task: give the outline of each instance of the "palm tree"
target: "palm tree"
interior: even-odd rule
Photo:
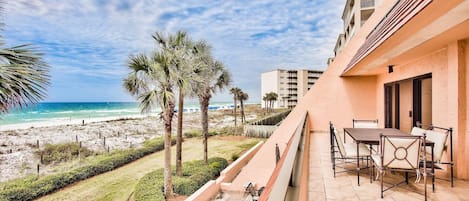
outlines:
[[[249,96],[247,93],[241,91],[238,98],[239,98],[241,110],[241,119],[242,123],[245,123],[246,122],[245,118],[244,107],[244,101],[248,100]]]
[[[198,59],[201,63],[195,71],[201,80],[197,85],[195,89],[198,97],[201,110],[202,128],[202,133],[204,138],[203,142],[204,146],[204,162],[208,164],[208,106],[213,93],[217,92],[222,90],[230,84],[231,80],[231,76],[229,72],[225,69],[223,63],[220,62],[213,59],[211,53],[211,47],[204,41],[199,41],[195,46],[196,51],[198,55]]]
[[[178,106],[176,140],[176,175],[182,176],[182,130],[183,118],[184,102],[184,98],[186,94],[192,91],[191,87],[194,81],[193,76],[194,73],[192,67],[193,56],[192,47],[192,43],[188,37],[186,32],[182,31],[178,31],[174,36],[170,34],[167,38],[161,33],[156,33],[152,36],[162,48],[166,52],[171,55],[173,59],[171,64],[173,68],[175,68],[176,83],[178,90]]]
[[[236,113],[237,106],[238,96],[240,95],[241,89],[237,87],[234,87],[230,89],[230,93],[233,95],[234,103],[234,119],[235,129],[237,126],[237,111]]]
[[[263,99],[265,102],[268,113],[269,112],[273,110],[274,102],[277,101],[278,97],[278,94],[274,92],[268,92],[270,93],[266,93],[264,97],[263,98]]]
[[[38,102],[46,97],[46,88],[49,84],[50,79],[49,74],[50,68],[47,63],[43,60],[42,55],[37,49],[29,45],[21,45],[13,47],[0,49],[0,114],[8,112],[10,108],[17,107],[22,108]],[[5,45],[0,38],[0,46]]]
[[[271,106],[270,108],[273,110],[275,101],[277,101],[278,97],[278,94],[274,92],[270,92],[269,98]]]
[[[126,90],[139,101],[142,113],[146,113],[152,111],[158,104],[161,109],[161,117],[162,117],[165,130],[165,141],[164,146],[165,154],[164,177],[164,191],[166,197],[172,197],[171,166],[170,160],[171,158],[171,139],[172,119],[174,114],[175,102],[175,98],[173,90],[174,85],[176,84],[174,80],[174,69],[171,68],[172,59],[171,55],[166,50],[152,53],[149,57],[144,54],[139,54],[135,56],[130,56],[128,66],[131,71],[125,79],[124,78],[123,84]]]
[[[267,111],[269,111],[268,104],[268,95],[267,97],[268,93],[267,93],[263,96],[262,100],[264,101],[264,105],[266,106],[264,106]]]

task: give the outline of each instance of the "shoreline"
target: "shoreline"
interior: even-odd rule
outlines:
[[[80,119],[69,121],[67,120],[63,121],[38,122],[5,126],[1,126],[0,137],[0,175],[2,175],[0,182],[2,182],[28,175],[35,174],[37,164],[40,164],[40,159],[36,153],[47,144],[55,144],[73,142],[78,142],[87,148],[99,153],[108,151],[121,150],[140,147],[147,140],[164,135],[164,129],[161,120],[155,115],[129,115],[123,116],[85,119],[85,123],[83,126]],[[211,110],[209,115],[211,118],[209,123],[209,127],[216,128],[233,125],[234,116],[226,115],[226,111],[218,110]],[[200,112],[190,112],[184,114],[183,132],[200,128]],[[41,174],[47,174],[55,172],[64,167],[59,164],[50,164],[48,165],[41,165]],[[249,119],[255,119],[256,115],[246,117]],[[173,118],[175,127],[177,118]],[[174,127],[173,132],[177,130]]]
[[[134,119],[141,119],[151,117],[156,117],[158,113],[151,113],[149,114],[130,114],[124,115],[120,114],[115,116],[97,117],[77,117],[51,118],[43,120],[34,121],[28,122],[15,123],[7,124],[0,124],[0,131],[4,131],[23,130],[27,129],[49,127],[54,126],[77,125],[81,125],[84,120],[85,125],[88,123],[102,122],[109,121],[117,120]],[[224,102],[224,104],[215,103],[209,106],[209,112],[213,112],[227,110],[232,110],[232,103]],[[195,108],[189,107],[184,109],[184,114],[200,113],[200,108]],[[245,106],[252,105],[256,105],[259,103],[246,103]]]
[[[78,118],[66,120],[64,119],[57,120],[52,119],[48,120],[31,122],[23,123],[12,124],[0,125],[0,131],[25,130],[26,129],[38,128],[58,126],[71,125],[80,125],[84,123],[85,125],[89,123],[103,122],[108,121],[118,120],[133,119],[140,119],[157,116],[155,115],[127,115],[125,116],[114,116],[104,117],[82,118]]]

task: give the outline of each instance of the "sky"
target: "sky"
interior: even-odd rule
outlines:
[[[1,33],[8,47],[23,44],[33,44],[43,52],[45,60],[51,67],[51,84],[48,88],[46,102],[92,102],[135,101],[122,87],[122,81],[129,72],[126,66],[129,56],[141,53],[149,53],[157,48],[151,36],[154,32],[174,33],[179,30],[187,31],[192,39],[197,40],[203,39],[213,46],[213,56],[223,62],[233,76],[232,86],[238,87],[249,94],[250,98],[248,102],[260,102],[261,73],[277,69],[307,69],[324,70],[327,65],[327,58],[332,56],[337,37],[343,28],[341,16],[345,0],[222,0],[218,1],[202,0],[182,1],[162,0],[7,0],[3,2],[3,11],[1,15],[4,25]],[[226,91],[215,95],[212,101],[229,101],[233,98]]]

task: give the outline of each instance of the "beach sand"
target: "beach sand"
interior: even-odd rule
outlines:
[[[160,136],[164,133],[162,122],[158,117],[134,117],[115,119],[110,118],[102,119],[87,119],[83,126],[81,121],[69,122],[50,122],[42,124],[38,123],[35,125],[13,125],[8,127],[2,126],[4,128],[0,133],[0,182],[36,173],[36,167],[40,160],[34,153],[37,149],[37,143],[39,140],[39,148],[48,143],[53,144],[79,141],[84,146],[98,152],[104,152],[109,146],[109,150],[124,149],[141,146],[145,140]],[[228,115],[223,115],[223,111],[209,111],[209,128],[220,128],[226,126],[232,126],[234,120],[232,116]],[[184,113],[183,131],[201,128],[200,121],[200,112]],[[41,164],[41,173],[47,173],[54,168],[54,165],[45,166]],[[173,133],[175,136],[177,117],[173,118]],[[250,115],[246,119],[255,119],[256,115]],[[106,145],[104,147],[104,136]]]

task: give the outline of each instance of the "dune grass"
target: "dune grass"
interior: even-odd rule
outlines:
[[[110,200],[127,200],[131,195],[135,186],[141,177],[150,172],[163,167],[164,155],[163,151],[161,151],[142,158],[115,170],[102,174],[96,176],[72,185],[61,190],[38,199],[42,201],[63,200],[101,200],[105,201]],[[259,140],[257,139],[240,137],[238,136],[223,136],[225,137],[214,136],[209,139],[209,157],[222,157],[230,160],[233,153],[239,153],[253,145]],[[201,160],[203,157],[203,146],[201,138],[192,138],[186,140],[183,144],[183,161]],[[175,148],[173,145],[172,152],[172,162],[175,163]]]

